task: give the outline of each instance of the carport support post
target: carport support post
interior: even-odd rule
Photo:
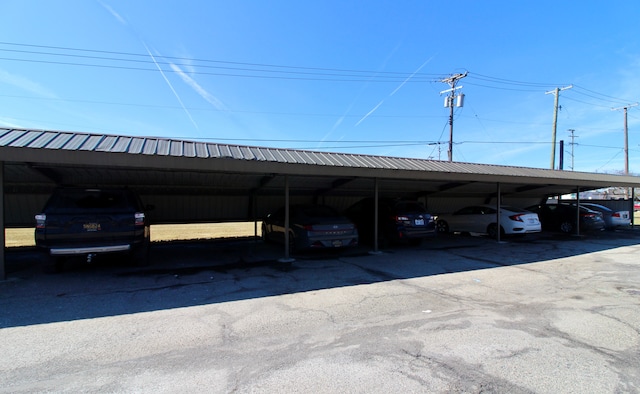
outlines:
[[[294,259],[290,258],[290,251],[289,244],[291,240],[289,235],[290,223],[289,194],[289,179],[288,175],[285,175],[285,221],[284,225],[285,229],[284,234],[284,244],[285,252],[284,250],[285,258],[278,260],[283,263],[289,263],[294,261]]]
[[[576,192],[576,208],[577,213],[576,220],[576,235],[579,236],[580,234],[580,194],[579,196],[580,191],[580,187],[578,186],[577,185]]]
[[[635,213],[634,209],[635,197],[635,188],[633,187],[631,187],[631,195],[630,210],[631,216],[630,214],[631,220],[631,225],[632,229],[635,225],[634,220]]]
[[[290,220],[289,213],[290,215],[289,206],[289,179],[287,175],[285,175],[285,234],[284,232],[285,244],[284,249],[285,255],[285,259],[290,259],[289,253],[290,249],[289,248],[290,237],[289,236],[289,218]]]
[[[374,253],[378,253],[378,239],[379,217],[379,182],[378,178],[374,178],[374,236]]]
[[[4,162],[0,160],[0,247],[2,248],[0,254],[0,281],[6,280],[5,261],[5,228],[4,205]]]
[[[501,186],[500,182],[497,182],[497,210],[496,214],[497,228],[497,234],[496,238],[498,243],[502,242],[501,241],[501,190]]]

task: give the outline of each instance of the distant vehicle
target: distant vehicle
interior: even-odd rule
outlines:
[[[358,246],[358,233],[355,224],[332,208],[324,205],[291,205],[289,209],[289,244],[292,251],[307,249],[337,248]],[[270,214],[263,220],[262,229],[262,236],[265,241],[284,243],[285,239],[285,208],[283,207]]]
[[[623,227],[630,226],[631,222],[629,211],[625,210],[615,211],[605,206],[599,204],[591,203],[580,203],[580,205],[588,208],[602,213],[605,224],[606,229],[614,229],[618,227]]]
[[[417,201],[395,198],[378,198],[378,240],[395,244],[405,241],[414,245],[419,245],[424,238],[432,237],[437,235],[434,218],[428,213],[423,204]],[[375,224],[375,202],[373,198],[365,198],[352,205],[345,211],[345,215],[353,221],[358,228],[360,236],[363,242],[373,243]]]
[[[576,225],[578,214],[576,210],[576,206],[564,203],[558,204],[544,204],[527,207],[527,210],[538,213],[542,224],[543,229],[547,230],[558,231],[565,233],[574,233],[576,230]],[[579,216],[580,220],[579,223],[581,231],[599,231],[605,229],[605,223],[601,213],[590,209],[581,205]]]
[[[634,211],[640,211],[640,201],[634,201]]]
[[[493,238],[497,238],[498,233],[497,216],[497,207],[489,205],[477,205],[465,207],[451,214],[438,215],[437,220],[438,231],[443,233],[454,232],[485,233]],[[506,235],[536,233],[541,231],[541,223],[537,214],[526,210],[509,206],[501,206],[500,215],[500,235]]]
[[[40,213],[35,216],[36,223],[35,238],[36,246],[56,260],[56,268],[61,269],[64,263],[64,258],[72,256],[85,256],[89,263],[96,254],[111,253],[129,253],[139,265],[147,263],[147,255],[150,239],[149,223],[140,199],[129,189],[114,189],[57,188],[53,193]]]

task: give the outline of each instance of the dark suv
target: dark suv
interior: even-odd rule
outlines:
[[[140,264],[146,264],[150,237],[149,224],[139,197],[127,188],[94,189],[74,188],[58,188],[52,194],[41,213],[35,215],[36,222],[35,237],[36,246],[44,250],[56,260],[56,267],[61,269],[64,257],[75,256],[85,256],[89,263],[96,254],[109,253],[128,253]]]
[[[378,202],[378,239],[386,243],[396,244],[405,241],[414,245],[420,244],[424,238],[436,236],[436,226],[433,218],[421,203],[417,201],[394,198],[380,198]],[[374,235],[374,206],[375,202],[373,198],[364,198],[347,209],[344,214],[356,224],[360,238],[364,242],[373,243]]]

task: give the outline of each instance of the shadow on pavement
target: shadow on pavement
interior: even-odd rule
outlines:
[[[500,243],[485,237],[446,235],[427,240],[417,247],[400,246],[383,250],[378,254],[370,254],[367,246],[338,251],[297,253],[293,263],[282,263],[277,260],[285,254],[282,245],[266,244],[257,239],[250,238],[154,243],[151,249],[151,264],[146,267],[131,267],[127,259],[102,257],[89,264],[82,260],[69,261],[64,272],[56,273],[45,263],[42,255],[32,248],[8,250],[6,254],[7,281],[0,282],[0,328],[60,322],[220,303],[381,282],[548,261],[627,246],[640,245],[640,232],[637,228],[608,232],[594,233],[579,237],[545,233],[516,238],[507,238]]]

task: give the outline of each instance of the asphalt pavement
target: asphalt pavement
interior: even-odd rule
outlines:
[[[496,241],[482,237],[446,235],[427,241],[418,247],[402,246],[371,255],[367,246],[343,252],[297,254],[292,264],[278,262],[283,248],[247,238],[220,242],[179,242],[153,245],[150,267],[129,267],[124,259],[104,258],[87,265],[81,260],[69,262],[62,273],[53,272],[31,248],[7,252],[7,280],[0,283],[0,392],[21,393],[47,392],[120,393],[140,392],[283,393],[640,393],[640,229],[575,236],[544,234]]]

